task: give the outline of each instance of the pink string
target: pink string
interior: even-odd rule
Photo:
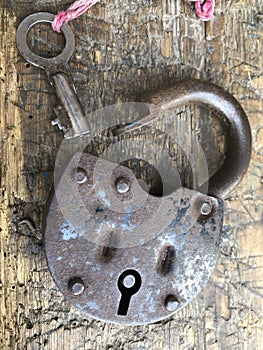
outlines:
[[[57,32],[61,32],[61,28],[64,23],[67,23],[72,20],[77,18],[83,14],[90,8],[98,2],[100,0],[78,0],[73,3],[66,11],[59,12],[56,16],[52,24],[52,28]]]
[[[72,20],[77,18],[86,12],[90,8],[100,0],[77,0],[65,11],[60,12],[56,15],[55,19],[52,24],[52,28],[57,32],[61,32],[61,28],[64,23],[67,23]],[[195,2],[195,7],[197,14],[201,20],[205,21],[209,21],[212,17],[214,12],[215,4],[215,0],[187,0]]]
[[[215,6],[215,0],[190,0],[188,1],[193,1],[195,2],[195,6],[196,12],[200,19],[204,21],[209,21],[212,17],[214,12]]]

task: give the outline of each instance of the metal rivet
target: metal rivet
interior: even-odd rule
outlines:
[[[130,189],[130,185],[129,181],[123,178],[119,178],[116,182],[116,187],[117,191],[121,194],[123,194],[127,193]]]
[[[167,297],[165,301],[165,306],[167,310],[167,311],[172,312],[176,311],[179,305],[179,303],[177,299],[174,295],[171,295],[167,296]]]
[[[82,184],[86,182],[88,178],[87,175],[87,171],[86,173],[85,169],[81,168],[77,168],[76,171],[75,173],[74,171],[74,179],[78,184]]]
[[[213,208],[211,204],[207,202],[206,202],[202,204],[201,211],[201,215],[206,216],[207,216],[211,215]]]
[[[69,286],[71,293],[75,296],[77,296],[83,293],[85,288],[83,281],[79,278],[75,278],[69,282]]]

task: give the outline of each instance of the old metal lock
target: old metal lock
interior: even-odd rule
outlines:
[[[177,189],[174,193],[161,197],[150,196],[140,185],[131,169],[108,161],[83,152],[74,153],[62,174],[47,212],[45,232],[45,250],[50,271],[61,292],[78,308],[90,316],[105,321],[130,325],[153,323],[168,317],[191,301],[203,288],[216,264],[223,221],[223,203],[222,198],[236,186],[246,171],[249,163],[251,150],[251,133],[247,118],[240,104],[229,94],[215,85],[194,80],[187,80],[178,83],[173,87],[148,96],[143,100],[150,103],[149,112],[132,123],[119,127],[118,133],[125,133],[153,121],[162,110],[173,108],[192,103],[201,103],[213,109],[227,131],[228,146],[224,162],[216,174],[209,180],[208,195],[199,191],[182,188]],[[70,109],[70,100],[66,99],[66,107],[71,111],[70,118],[78,125],[78,112]],[[52,67],[41,59],[41,66],[52,71]],[[29,61],[37,65],[36,58],[31,56]],[[86,125],[82,120],[79,135]],[[30,26],[35,23],[31,16]],[[53,17],[49,13],[48,22]],[[21,52],[26,56],[23,46]]]
[[[149,123],[161,110],[189,103],[203,103],[214,110],[227,130],[227,136],[229,143],[222,166],[209,182],[208,195],[198,191],[182,188],[169,195],[160,198],[149,195],[139,184],[131,169],[85,153],[76,153],[71,159],[62,176],[50,205],[46,223],[45,244],[48,263],[53,276],[62,293],[77,307],[94,318],[115,323],[130,324],[145,324],[155,322],[170,316],[189,302],[201,291],[208,279],[216,263],[220,245],[220,240],[223,221],[223,197],[237,185],[249,165],[251,141],[249,125],[246,116],[237,101],[230,95],[212,84],[191,80],[177,83],[174,87],[146,97],[152,103],[157,103],[157,109],[151,107],[149,114],[130,125],[130,129]]]

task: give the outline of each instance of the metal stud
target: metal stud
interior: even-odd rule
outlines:
[[[69,288],[72,294],[72,295],[77,296],[81,295],[84,291],[85,287],[83,282],[81,278],[73,278],[69,283]]]
[[[168,295],[166,298],[165,302],[165,306],[167,310],[167,311],[172,312],[176,311],[179,305],[179,303],[177,299],[174,295]]]
[[[123,194],[127,193],[130,189],[130,185],[129,181],[123,178],[118,178],[120,179],[117,179],[116,183],[116,187],[117,191],[121,194]]]
[[[87,175],[87,171],[86,173],[85,169],[81,168],[77,168],[73,175],[74,176],[74,180],[77,182],[75,183],[82,184],[86,182],[88,178]]]
[[[213,210],[213,208],[211,204],[207,202],[206,202],[202,204],[201,211],[201,215],[207,217],[211,215]]]

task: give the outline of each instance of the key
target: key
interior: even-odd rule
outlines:
[[[27,41],[27,36],[30,28],[39,23],[52,23],[55,17],[52,13],[41,12],[39,13],[33,14],[24,19],[20,24],[17,31],[17,46],[22,56],[30,63],[45,70],[48,76],[50,82],[54,87],[62,107],[66,112],[71,124],[72,130],[68,130],[63,126],[63,122],[61,119],[61,107],[55,109],[58,118],[51,124],[57,124],[64,132],[65,139],[83,135],[90,132],[89,124],[86,118],[75,89],[70,73],[68,62],[74,52],[75,46],[75,40],[74,35],[70,27],[66,23],[62,27],[62,33],[64,34],[66,43],[63,51],[57,56],[50,58],[41,57],[30,50]]]
[[[118,310],[118,315],[122,316],[126,316],[127,315],[131,299],[131,297],[139,291],[142,282],[140,274],[135,270],[130,269],[125,271],[124,271],[120,276],[118,280],[118,288],[121,293],[121,297]]]

